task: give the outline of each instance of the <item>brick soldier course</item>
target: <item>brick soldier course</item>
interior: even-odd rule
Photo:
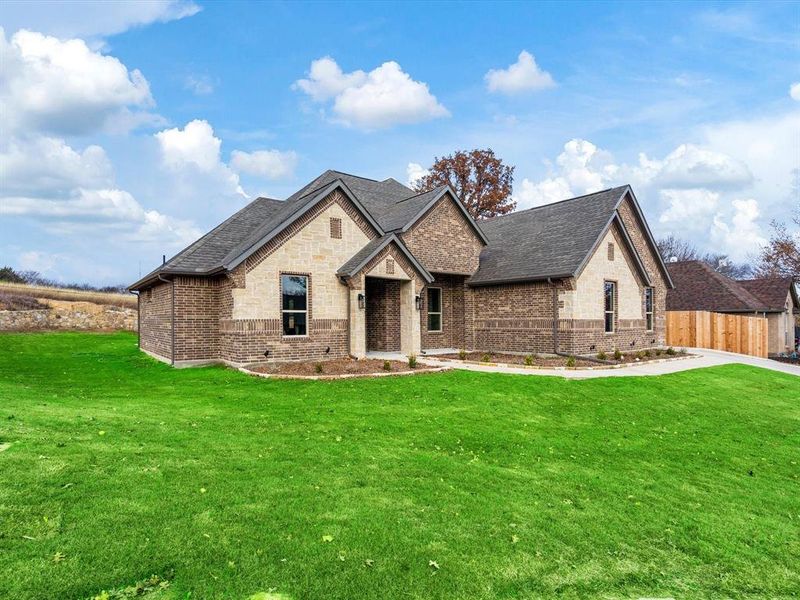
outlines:
[[[370,350],[399,351],[409,354],[442,348],[503,352],[580,354],[661,346],[665,343],[665,298],[672,284],[631,188],[624,186],[480,222],[474,221],[448,186],[420,194],[392,179],[377,181],[328,170],[285,200],[257,199],[132,286],[139,296],[141,350],[177,366],[217,362],[237,365],[268,360],[320,360],[345,356],[362,357]],[[430,295],[441,298],[441,315],[429,321]],[[605,293],[607,282],[614,282],[612,311],[607,312]],[[650,330],[646,313],[653,308]]]

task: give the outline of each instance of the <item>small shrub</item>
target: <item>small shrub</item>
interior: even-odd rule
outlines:
[[[670,346],[666,351],[666,354],[670,356],[673,356],[677,354],[676,350],[674,348]]]
[[[324,371],[322,363],[316,363],[315,366],[315,371],[317,374],[321,374]]]
[[[655,352],[655,356],[657,356],[657,357],[662,355],[663,351],[662,349],[656,349]]]
[[[408,356],[408,364],[409,368],[413,369],[416,368],[417,364],[417,356],[413,353]]]
[[[615,348],[613,355],[615,360],[619,361],[620,360],[623,358],[623,355],[621,351],[617,348],[616,350]]]
[[[576,365],[576,360],[574,356],[570,356],[567,358],[566,365],[568,367],[575,367]]]
[[[635,354],[635,358],[638,360],[642,360],[643,359],[645,355],[643,351],[637,351]]]
[[[464,349],[460,349],[458,352],[458,358],[461,360],[465,360],[467,355],[466,351]]]
[[[648,349],[643,351],[643,353],[645,357],[650,358],[652,355],[652,353],[650,349]]]
[[[679,352],[680,355],[686,355],[687,353],[687,352],[686,348],[681,348]]]
[[[388,372],[392,370],[392,366],[390,361],[389,360],[385,360],[383,363],[383,370]]]
[[[600,360],[607,360],[607,356],[606,352],[601,350],[597,353],[596,358]]]
[[[490,362],[491,360],[491,355],[488,353],[483,353],[481,357],[481,362]]]
[[[524,357],[524,364],[527,366],[532,366],[534,363],[534,356],[529,354]]]

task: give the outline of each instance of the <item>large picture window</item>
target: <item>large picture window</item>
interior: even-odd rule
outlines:
[[[616,282],[606,281],[604,285],[604,329],[606,333],[612,333],[615,331],[616,315]]]
[[[648,286],[645,290],[645,313],[646,327],[647,331],[653,331],[654,327],[654,289]]]
[[[427,305],[428,311],[428,319],[427,328],[429,332],[438,332],[442,331],[442,292],[441,288],[428,288],[427,293],[427,297],[428,301]]]
[[[282,314],[283,334],[287,336],[307,336],[308,296],[308,277],[303,275],[281,275]]]

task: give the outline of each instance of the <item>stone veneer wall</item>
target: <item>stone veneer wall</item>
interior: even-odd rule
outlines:
[[[399,351],[401,346],[400,333],[400,281],[367,277],[365,286],[366,306],[366,336],[367,350],[386,351]]]
[[[447,195],[442,198],[406,233],[402,234],[402,240],[420,263],[430,272],[463,274],[470,275],[476,271],[478,267],[480,253],[483,247],[482,242],[463,214],[454,204],[453,200]]]
[[[66,330],[106,331],[113,330],[122,330],[135,331],[137,327],[137,313],[135,309],[121,307],[110,305],[99,305],[83,302],[62,302],[52,308],[27,310],[0,310],[0,331]],[[84,310],[82,305],[87,305],[91,306],[91,310]],[[43,300],[54,305],[53,301]]]

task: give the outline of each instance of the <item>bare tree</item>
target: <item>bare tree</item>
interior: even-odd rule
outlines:
[[[497,157],[491,149],[475,149],[471,151],[457,151],[452,155],[436,158],[427,175],[421,178],[415,185],[415,189],[420,192],[428,191],[442,185],[447,185],[451,187],[473,217],[477,219],[487,218],[512,212],[517,204],[511,199],[514,167],[505,165],[501,159]]]
[[[772,233],[769,243],[761,250],[756,267],[756,272],[759,277],[783,277],[788,276],[800,281],[800,202],[791,221],[798,227],[794,232],[784,223],[776,221],[771,222]]]
[[[733,279],[743,279],[752,275],[752,267],[746,263],[737,263],[725,254],[709,252],[702,255],[692,243],[672,235],[670,235],[657,241],[659,252],[665,262],[697,260],[705,262],[718,272]]]

